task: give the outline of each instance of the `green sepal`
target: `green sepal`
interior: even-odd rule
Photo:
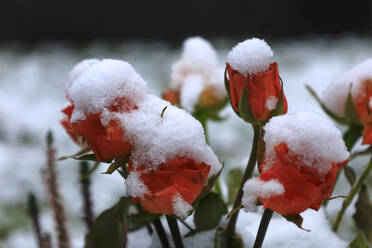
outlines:
[[[349,124],[346,118],[340,117],[337,115],[326,106],[320,99],[313,89],[308,85],[304,86],[319,104],[325,113],[336,122],[342,125],[347,125]]]
[[[362,235],[360,234],[358,234],[349,245],[348,247],[351,248],[369,248],[368,244],[367,243],[364,239]]]
[[[101,213],[96,219],[91,229],[88,233],[85,238],[85,243],[84,248],[94,248],[98,247],[115,248],[125,248],[127,243],[127,235],[128,229],[127,212],[129,207],[132,202],[129,197],[121,197],[119,201],[115,205]]]
[[[94,153],[90,153],[92,154],[86,154],[81,156],[75,157],[70,157],[76,160],[83,160],[92,161],[106,163],[111,163],[112,161],[112,159],[110,159],[103,161],[97,161],[96,157]]]
[[[195,207],[194,220],[196,230],[200,232],[213,229],[217,227],[223,215],[227,213],[227,206],[222,199],[221,195],[217,193],[213,192],[209,192],[205,197],[200,200],[196,208]]]
[[[209,119],[215,121],[222,121],[226,119],[225,117],[221,117],[219,114],[222,109],[226,106],[228,102],[228,98],[225,98],[223,101],[219,102],[216,106],[210,107],[203,107],[199,105],[196,105],[192,114],[195,118],[201,122],[204,122]]]
[[[116,157],[113,163],[111,163],[106,172],[102,173],[105,174],[111,174],[118,169],[122,167],[122,168],[126,169],[125,168],[127,164],[127,159],[128,159],[130,155],[124,155],[124,156],[117,158]]]
[[[284,88],[283,83],[280,77],[281,85],[281,89],[278,100],[277,101],[275,109],[272,111],[271,116],[271,117],[280,115],[284,114]]]
[[[60,161],[70,158],[74,158],[79,157],[89,152],[90,151],[92,150],[88,147],[86,147],[82,149],[76,153],[72,155],[64,156],[58,158],[58,161]]]
[[[244,89],[239,101],[239,109],[240,117],[244,120],[249,123],[252,123],[253,125],[257,125],[261,124],[261,122],[256,120],[255,119],[250,107],[250,105],[248,101],[248,95],[247,88],[244,88]]]
[[[345,115],[346,119],[349,124],[353,124],[360,125],[360,121],[359,121],[357,113],[355,107],[353,98],[351,93],[352,83],[349,88],[349,90],[347,98],[345,105]]]
[[[293,215],[282,215],[286,220],[293,223],[299,228],[305,231],[309,232],[311,231],[302,227],[303,219],[301,215],[299,214],[295,214]]]
[[[343,169],[345,176],[351,187],[352,186],[355,184],[355,183],[357,179],[357,176],[354,170],[354,169],[347,165],[346,165]]]
[[[343,135],[343,139],[345,143],[345,145],[348,151],[351,151],[354,145],[362,135],[363,127],[363,126],[358,124],[354,124],[350,126],[349,127]]]

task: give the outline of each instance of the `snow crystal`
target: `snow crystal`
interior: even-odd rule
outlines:
[[[194,108],[194,106],[198,103],[200,96],[201,92],[202,92],[204,87],[203,84],[203,78],[198,75],[191,75],[187,77],[186,78],[181,89],[180,99],[182,108],[189,112],[193,112]]]
[[[139,105],[137,109],[125,114],[116,113],[117,118],[121,123],[132,145],[131,161],[134,167],[143,166],[150,170],[155,169],[161,164],[169,160],[177,157],[192,158],[198,163],[203,162],[211,166],[209,177],[219,172],[221,166],[217,158],[212,150],[206,143],[203,129],[200,123],[196,119],[186,112],[153,95],[147,95]],[[163,117],[161,115],[164,109]]]
[[[265,105],[267,109],[271,111],[275,109],[275,108],[278,100],[279,99],[274,96],[270,96],[266,101]]]
[[[285,190],[283,186],[278,180],[274,179],[272,179],[268,181],[263,181],[258,178],[252,178],[248,180],[247,180],[243,188],[244,194],[242,199],[242,203],[246,212],[251,212],[256,210],[256,203],[259,197],[266,198],[270,198],[268,197],[284,194]]]
[[[249,74],[259,73],[268,70],[271,63],[272,62],[273,52],[268,44],[263,40],[256,38],[252,38],[239,43],[229,52],[226,62],[234,69],[238,71],[242,74],[246,76]]]
[[[192,211],[193,207],[182,198],[180,194],[177,193],[177,194],[173,196],[172,200],[173,212],[175,215],[181,219],[186,219],[191,211]]]
[[[71,86],[73,81],[79,77],[82,72],[91,66],[99,62],[101,60],[94,58],[90,58],[92,59],[85,59],[75,65],[69,74],[67,84],[66,82],[65,89],[68,90]]]
[[[325,90],[322,95],[322,99],[325,104],[336,114],[342,117],[345,115],[345,105],[349,91],[351,85],[351,92],[354,100],[357,101],[363,98],[364,94],[365,94],[363,90],[364,84],[367,80],[372,80],[372,59],[368,59],[363,62],[356,65],[352,68],[339,76],[330,83]]]
[[[265,159],[268,165],[265,169],[269,167],[271,162],[275,161],[276,155],[274,147],[282,143],[286,143],[289,149],[289,155],[295,156],[301,165],[303,165],[315,168],[321,174],[326,173],[331,169],[332,163],[338,163],[344,161],[349,157],[349,153],[346,148],[340,131],[327,119],[312,111],[299,111],[294,113],[273,117],[264,127],[265,132],[264,139],[266,143],[265,152]],[[296,164],[297,161],[292,162]]]
[[[139,173],[135,171],[131,171],[125,181],[126,189],[128,195],[134,197],[143,197],[145,193],[149,192],[148,188],[147,187],[143,182],[140,177],[140,175]]]
[[[75,122],[84,119],[86,114],[93,114],[101,112],[105,109],[115,104],[115,100],[119,98],[125,98],[130,99],[133,104],[141,100],[146,92],[147,88],[146,83],[139,74],[137,74],[131,65],[124,61],[108,59],[105,59],[92,64],[84,70],[75,69],[75,71],[81,71],[80,75],[74,80],[72,82],[67,92],[74,104],[75,108],[71,118],[71,122]]]

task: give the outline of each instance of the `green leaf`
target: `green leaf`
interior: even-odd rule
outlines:
[[[241,97],[240,96],[239,105],[239,109],[240,117],[244,120],[249,123],[256,124],[260,124],[260,122],[256,120],[255,119],[251,110],[250,105],[248,101],[248,95],[247,88],[244,88],[244,90]]]
[[[348,151],[352,151],[351,150],[354,145],[362,135],[363,127],[362,125],[358,125],[354,124],[355,125],[351,125],[344,134],[343,137],[344,143],[345,141],[345,146],[347,147]]]
[[[243,176],[243,172],[240,168],[236,168],[229,171],[227,177],[228,195],[228,204],[231,205],[233,204],[236,196],[239,190],[241,181],[242,181]]]
[[[128,230],[130,231],[134,231],[139,229],[149,224],[156,219],[160,218],[163,215],[159,214],[153,214],[145,211],[140,213],[127,216],[128,220]]]
[[[372,204],[369,195],[367,187],[364,183],[359,193],[359,195],[356,203],[355,206],[356,211],[353,217],[357,227],[361,230],[362,230],[366,237],[371,243],[372,241]]]
[[[356,112],[354,103],[351,91],[352,83],[349,88],[349,91],[347,99],[345,105],[345,116],[348,122],[353,124],[360,125],[360,122],[358,118],[357,112]]]
[[[100,214],[95,221],[93,226],[85,238],[85,248],[99,248],[103,247],[108,248],[125,248],[127,241],[127,234],[128,228],[127,217],[126,217],[129,206],[132,202],[129,197],[122,197],[114,206]]]
[[[358,234],[354,239],[349,245],[349,248],[366,248],[370,247],[368,245],[361,234]]]
[[[320,105],[324,112],[336,122],[342,125],[347,125],[348,123],[348,121],[344,118],[338,116],[325,105],[320,99],[313,89],[308,85],[305,86],[305,87],[314,98]]]
[[[294,223],[298,227],[303,230],[308,232],[311,230],[305,229],[302,227],[303,219],[301,215],[297,214],[293,215],[281,215],[288,221]]]
[[[194,221],[197,231],[204,231],[216,228],[218,225],[222,216],[227,213],[227,207],[219,194],[213,192],[209,192],[203,199],[201,199],[195,210],[194,217]]]
[[[344,173],[346,178],[351,186],[353,186],[355,183],[357,179],[356,172],[355,174],[354,168],[353,170],[350,166],[346,165],[343,170],[344,170]]]

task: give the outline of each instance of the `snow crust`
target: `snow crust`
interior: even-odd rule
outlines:
[[[156,169],[159,165],[177,157],[193,158],[197,163],[204,162],[211,166],[209,178],[219,172],[221,166],[217,158],[212,150],[206,143],[203,129],[200,123],[186,111],[170,105],[170,103],[152,95],[147,95],[142,102],[138,105],[138,109],[124,114],[119,113],[115,115],[122,125],[132,146],[132,151],[130,159],[134,168],[145,166],[146,169],[152,170]],[[161,114],[166,106],[163,116]]]
[[[246,75],[253,74],[263,72],[269,69],[269,67],[272,62],[273,52],[268,44],[262,39],[252,38],[239,43],[228,53],[226,61],[232,68],[238,71],[243,75],[248,76]]]
[[[284,194],[285,190],[282,184],[278,180],[274,179],[267,181],[263,181],[258,178],[252,178],[247,180],[243,188],[244,195],[243,193],[242,203],[246,212],[256,211],[257,209],[256,205],[258,198],[262,197],[263,198],[268,198],[279,195]]]
[[[180,194],[177,193],[173,198],[172,200],[173,212],[176,216],[182,219],[186,219],[191,211],[192,211],[193,207],[182,198]]]
[[[365,96],[366,92],[363,90],[364,84],[367,80],[372,80],[372,57],[356,65],[349,70],[343,73],[334,79],[327,87],[324,91],[322,95],[322,99],[326,106],[330,108],[334,113],[341,117],[345,117],[345,105],[349,91],[351,86],[351,93],[354,101],[357,101]]]
[[[94,114],[102,112],[105,109],[116,104],[115,100],[122,99],[130,99],[131,104],[135,104],[143,98],[146,93],[147,89],[146,83],[138,73],[133,68],[130,64],[124,61],[109,59],[104,59],[100,61],[93,60],[83,61],[75,67],[71,73],[73,78],[78,75],[71,83],[67,90],[67,94],[71,99],[75,107],[71,118],[71,122],[75,122],[86,119],[86,114]]]
[[[191,37],[185,40],[183,44],[183,48],[181,58],[172,65],[170,87],[175,90],[180,92],[180,98],[181,106],[188,111],[192,112],[196,103],[198,102],[201,93],[207,86],[213,86],[214,94],[218,97],[222,99],[226,96],[225,85],[224,87],[223,76],[224,70],[220,67],[216,51],[208,41],[201,37],[197,36],[198,37]]]
[[[321,174],[327,173],[331,169],[332,163],[338,163],[344,161],[349,157],[349,153],[346,148],[340,131],[335,127],[331,121],[312,111],[299,111],[294,113],[278,116],[271,119],[264,127],[265,132],[264,139],[266,143],[265,150],[265,159],[267,162],[267,167],[263,169],[269,168],[271,162],[275,161],[276,155],[274,147],[282,143],[286,143],[289,149],[289,156],[294,156],[297,161],[291,161],[295,164],[308,166],[316,169]]]

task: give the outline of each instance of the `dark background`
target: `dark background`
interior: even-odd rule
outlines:
[[[203,0],[189,0],[185,1],[169,0],[134,0],[128,1],[120,0],[0,0],[0,39],[7,39],[28,41],[51,40],[72,40],[81,41],[95,39],[158,39],[170,41],[178,41],[188,36],[198,34],[208,37],[225,37],[229,36],[254,35],[264,36],[270,38],[297,37],[310,34],[332,34],[349,33],[368,34],[371,30],[371,0],[338,1],[332,0],[314,1],[292,0],[237,0],[233,1]]]

